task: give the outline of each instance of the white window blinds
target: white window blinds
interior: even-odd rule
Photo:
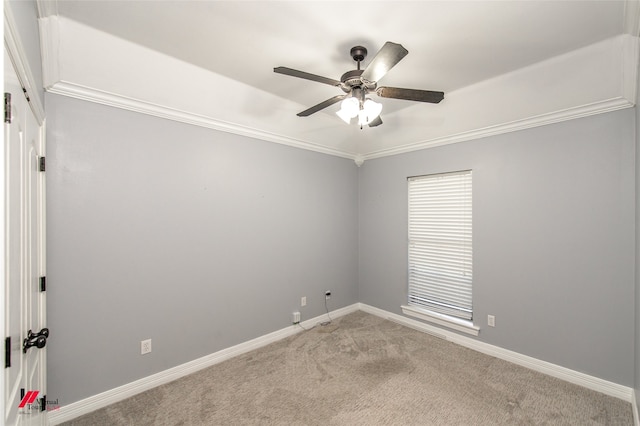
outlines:
[[[450,173],[408,178],[409,209],[409,304],[429,310],[468,320],[472,320],[472,171]]]

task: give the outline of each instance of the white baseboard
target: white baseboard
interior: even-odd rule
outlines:
[[[359,310],[393,321],[400,324],[447,340],[500,359],[597,391],[632,403],[635,426],[640,426],[634,389],[530,357],[492,345],[365,304],[358,303],[330,312],[331,318],[337,318]],[[169,369],[130,383],[70,404],[48,413],[48,424],[57,425],[120,401],[145,391],[193,373],[231,358],[280,340],[300,332],[302,328],[295,326],[290,326],[285,328]],[[327,314],[305,321],[300,324],[303,328],[310,328],[327,319]]]
[[[436,336],[497,358],[505,360],[513,363],[589,389],[633,403],[635,399],[633,389],[629,387],[621,385],[537,359],[489,344],[446,330],[371,306],[360,303],[358,308],[363,311]],[[638,426],[637,416],[634,415]]]
[[[62,407],[56,410],[48,412],[48,424],[57,425],[128,398],[145,391],[180,378],[247,352],[257,349],[303,331],[299,326],[289,326],[282,329],[186,363],[135,381]],[[359,303],[329,312],[330,317],[334,319],[359,310]],[[323,321],[327,320],[327,313],[315,318],[302,322],[301,327],[310,328]]]

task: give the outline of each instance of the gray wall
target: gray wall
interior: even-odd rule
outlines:
[[[360,218],[359,227],[359,301],[398,314],[407,297],[407,176],[473,169],[474,279],[473,295],[475,324],[481,327],[479,340],[623,385],[633,386],[634,368],[634,166],[634,109],[619,111],[493,137],[364,162],[359,175]],[[496,316],[496,328],[486,327],[487,313]]]
[[[48,347],[49,396],[65,405],[291,325],[291,312],[301,310],[303,320],[324,314],[324,290],[333,290],[329,310],[357,303],[357,168],[353,161],[192,126],[55,95],[45,95],[48,120],[47,197],[48,219],[48,320],[52,335]],[[153,338],[153,353],[140,356],[140,340]],[[307,296],[308,306],[300,308],[300,296]]]

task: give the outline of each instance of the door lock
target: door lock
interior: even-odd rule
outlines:
[[[47,339],[49,335],[49,328],[42,328],[39,333],[34,333],[29,329],[27,336],[23,342],[23,353],[26,353],[29,348],[34,346],[40,349],[45,347]]]

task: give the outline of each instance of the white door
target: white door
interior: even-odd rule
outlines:
[[[45,293],[40,278],[45,276],[45,237],[44,206],[45,186],[44,173],[40,171],[40,157],[44,157],[44,126],[38,122],[23,91],[19,79],[5,48],[4,57],[4,81],[5,105],[10,101],[10,121],[5,114],[4,135],[4,243],[5,321],[4,420],[6,425],[44,425],[46,417],[46,348],[42,346],[48,336],[46,330]]]

